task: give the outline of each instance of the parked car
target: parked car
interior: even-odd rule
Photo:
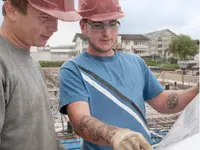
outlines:
[[[198,76],[199,74],[199,67],[200,66],[196,65],[192,67],[192,75]]]

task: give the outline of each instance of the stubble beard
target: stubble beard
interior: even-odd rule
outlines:
[[[97,46],[91,42],[91,41],[88,37],[88,41],[92,48],[94,50],[100,53],[105,53],[111,50],[113,50],[113,46],[114,46],[116,42],[108,49],[102,49]]]

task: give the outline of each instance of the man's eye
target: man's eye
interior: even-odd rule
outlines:
[[[46,20],[50,17],[46,15],[45,16],[41,16],[42,21],[43,20]]]
[[[116,27],[117,25],[117,23],[113,23],[108,26],[112,27]]]

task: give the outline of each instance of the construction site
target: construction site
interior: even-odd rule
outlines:
[[[59,90],[58,83],[59,68],[43,68],[43,71],[45,76],[49,94],[50,96],[50,102],[52,113],[54,119],[55,125],[55,129],[59,138],[59,139],[63,140],[70,139],[79,139],[81,144],[81,139],[76,135],[70,122],[68,117],[60,114],[59,111],[59,98],[58,94]],[[169,115],[161,114],[154,110],[151,106],[146,103],[145,102],[146,108],[146,117],[149,128],[152,135],[152,138],[153,144],[158,144],[167,133],[176,120],[180,114],[180,113]],[[160,73],[154,73],[157,78],[164,87],[168,90],[173,89],[173,90],[184,89],[188,88],[194,85],[198,82],[199,77],[197,76],[189,77],[191,76],[183,76],[174,72],[162,72]],[[175,81],[175,86],[174,84]]]

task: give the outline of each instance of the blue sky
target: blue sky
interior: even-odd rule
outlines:
[[[194,39],[200,39],[200,0],[169,0],[165,1],[161,0],[142,0],[138,1],[134,0],[121,0],[120,2],[124,11],[126,15],[121,21],[120,33],[129,34],[142,34],[158,30],[166,29],[167,28],[174,32],[178,34],[186,34],[190,36]],[[51,39],[49,40],[48,44],[53,45],[65,45],[71,43],[75,33],[80,32],[79,26],[79,22],[71,23],[60,22],[59,23],[59,31],[53,35]],[[4,3],[0,0],[0,7]],[[2,16],[0,16],[0,24],[2,21]]]

